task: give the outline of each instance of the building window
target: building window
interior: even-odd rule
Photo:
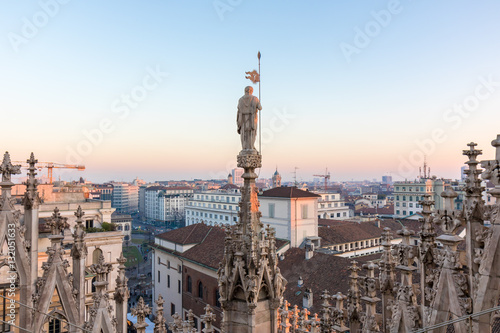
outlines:
[[[169,270],[170,268],[170,262],[171,261],[167,260],[167,266]]]
[[[157,282],[160,283],[160,272],[158,269],[158,273],[157,276],[158,274],[157,278]]]
[[[187,276],[187,291],[191,293],[192,293],[192,280],[190,276]]]
[[[396,210],[396,214],[399,215],[400,214],[400,210]]]
[[[302,205],[301,204],[302,219],[307,219],[308,217],[308,205],[304,205],[306,204]]]
[[[273,203],[269,203],[269,217],[271,218],[275,218],[275,204]]]
[[[171,303],[171,315],[174,315],[175,313],[175,304],[173,303]]]
[[[157,259],[159,266],[161,263],[161,259],[159,256]]]
[[[87,220],[86,221],[86,226],[87,230],[89,228],[93,228],[94,226],[94,221],[93,219],[89,219]]]
[[[167,288],[170,288],[170,275],[167,275]]]
[[[181,265],[178,265],[178,269],[177,270],[180,275],[182,273],[182,269]]]
[[[203,285],[201,281],[198,284],[198,297],[202,299],[203,299]]]
[[[60,333],[61,331],[61,322],[60,320],[56,318],[52,318],[49,322],[48,333]]]
[[[181,282],[182,281],[178,280],[178,293],[181,294]]]
[[[97,248],[93,251],[92,262],[94,264],[98,264],[100,256],[103,255],[102,249],[101,251],[99,248]]]

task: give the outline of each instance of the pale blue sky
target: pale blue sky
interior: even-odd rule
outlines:
[[[499,133],[500,81],[499,59],[500,3],[496,1],[262,1],[258,0],[182,1],[66,1],[65,5],[53,0],[21,2],[4,0],[0,17],[0,71],[2,75],[0,107],[5,115],[0,136],[3,149],[11,152],[14,160],[25,159],[33,150],[40,160],[57,162],[78,161],[86,165],[86,172],[61,174],[69,179],[80,175],[98,181],[111,179],[128,181],[137,176],[148,180],[206,178],[225,175],[234,164],[240,146],[235,127],[236,103],[249,81],[244,79],[244,72],[257,68],[256,51],[262,51],[262,82],[263,126],[266,130],[262,176],[269,177],[277,164],[285,180],[290,180],[296,165],[300,179],[308,179],[328,166],[334,180],[379,178],[390,172],[395,178],[415,176],[417,169],[412,162],[425,153],[435,175],[456,178],[463,161],[461,150],[472,140],[479,142],[488,158],[493,153],[489,143]],[[169,74],[160,81],[146,81],[155,86],[125,117],[115,107],[125,105],[120,98],[143,86],[143,80],[154,70]],[[82,131],[94,133],[103,119],[112,129],[90,143]],[[436,128],[447,138],[420,148],[415,141],[427,142]],[[470,110],[462,114],[447,109],[467,101],[473,103]],[[348,61],[340,46],[348,44],[359,49]],[[359,31],[369,34],[367,45],[359,44]],[[85,152],[76,157],[67,151],[79,151]],[[380,24],[374,17],[378,15],[386,20]],[[217,13],[216,5],[228,10]],[[484,97],[474,97],[478,88]],[[37,31],[27,29],[32,23]]]

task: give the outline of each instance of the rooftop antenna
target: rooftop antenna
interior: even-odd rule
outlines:
[[[427,173],[427,168],[426,155],[424,155],[424,163],[423,167],[424,171],[424,177],[425,179],[429,178],[429,175]]]
[[[297,180],[297,170],[299,169],[298,167],[294,167],[294,185],[296,186],[298,185]]]

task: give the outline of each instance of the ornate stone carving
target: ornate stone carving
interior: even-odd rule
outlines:
[[[254,169],[263,167],[262,166],[262,159],[261,155],[255,154],[242,154],[240,153],[237,157],[237,166],[243,168],[249,168]]]
[[[36,178],[36,164],[39,161],[35,158],[33,153],[31,153],[30,157],[27,161],[28,165],[28,176],[27,180],[24,184],[26,185],[26,191],[23,197],[23,204],[26,209],[33,209],[38,207],[41,201],[39,194],[37,190],[38,182]]]
[[[14,165],[11,163],[10,154],[7,152],[5,152],[2,163],[0,165],[0,172],[2,175],[2,183],[11,183],[11,176],[15,174],[20,174],[21,172],[21,165]]]
[[[165,333],[167,332],[166,327],[166,321],[164,317],[163,310],[163,306],[164,302],[163,298],[160,294],[158,298],[156,301],[156,306],[157,304],[155,318],[153,322],[155,323],[154,333]]]

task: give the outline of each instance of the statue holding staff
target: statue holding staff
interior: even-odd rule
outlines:
[[[239,99],[237,117],[237,131],[240,135],[243,150],[255,150],[254,144],[256,139],[258,119],[258,110],[262,110],[262,107],[258,98],[252,95],[253,93],[253,89],[250,85],[245,88],[245,95]]]

